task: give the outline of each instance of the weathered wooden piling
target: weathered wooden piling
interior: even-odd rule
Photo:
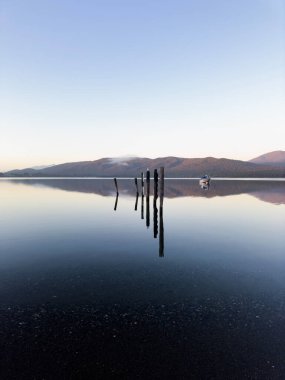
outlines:
[[[147,169],[146,174],[146,225],[148,229],[150,225],[150,173],[149,169]]]
[[[158,197],[158,172],[156,168],[154,171],[154,199],[157,199]]]
[[[137,178],[134,178],[136,189],[136,194],[138,195],[139,194],[138,187],[138,183]]]
[[[150,194],[150,173],[149,169],[147,169],[146,174],[146,196],[149,196]]]
[[[144,174],[145,173],[141,172],[141,190],[142,188],[141,192],[143,196],[144,194]]]
[[[154,238],[157,238],[158,234],[158,210],[157,206],[158,192],[158,178],[159,178],[157,169],[154,169],[154,182],[153,209],[153,234]]]
[[[160,207],[163,207],[164,189],[164,167],[160,167]]]
[[[117,180],[118,179],[114,178],[115,188],[116,186],[116,191],[117,195],[119,195],[118,188]]]

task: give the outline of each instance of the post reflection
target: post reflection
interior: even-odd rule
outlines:
[[[157,198],[155,195],[153,198],[153,236],[156,240],[158,233],[158,213],[157,202]]]
[[[164,228],[163,211],[164,195],[163,188],[158,195],[158,177],[155,172],[154,181],[153,209],[153,238],[156,239],[158,238],[158,245],[159,243],[158,251],[159,257],[164,257]],[[146,197],[144,195],[143,189],[140,197],[141,201],[141,219],[145,219],[145,206],[146,208],[146,227],[149,228],[150,226],[150,196],[148,190]],[[134,209],[136,211],[138,210],[139,192],[136,192],[135,204]],[[118,206],[119,193],[117,193],[115,198],[114,211],[116,211]],[[159,200],[159,206],[157,205]],[[146,206],[144,205],[146,201]]]
[[[115,201],[114,210],[115,212],[117,209],[118,202],[119,194],[117,193]]]
[[[144,196],[142,192],[141,199],[141,219],[144,219]]]
[[[159,257],[164,257],[164,232],[163,209],[163,202],[164,198],[163,194],[160,194],[159,201],[159,217],[158,214],[158,208],[157,203],[158,199],[158,195],[157,191],[154,191],[153,202],[153,237],[155,240],[159,236],[158,243],[159,241]],[[148,229],[150,225],[150,197],[146,195],[146,225]],[[144,219],[144,196],[142,193],[141,200],[141,219]],[[137,206],[138,200],[138,195],[136,196],[135,211]]]
[[[148,194],[146,197],[146,225],[148,229],[150,225],[150,198]]]
[[[137,191],[136,197],[135,206],[134,210],[137,211],[138,204],[139,194]]]
[[[161,205],[159,212],[159,257],[164,257],[164,232],[163,215],[163,208]]]

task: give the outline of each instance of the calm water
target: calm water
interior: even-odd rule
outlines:
[[[165,184],[164,208],[153,207],[153,196],[136,199],[136,191],[132,180],[118,180],[120,195],[116,201],[113,180],[85,179],[1,179],[0,187],[0,377],[4,379],[233,379],[285,379],[285,181],[213,181],[209,190],[202,190],[196,180],[167,180]]]

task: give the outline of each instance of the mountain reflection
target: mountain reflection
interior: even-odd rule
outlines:
[[[197,180],[178,179],[174,180],[166,179],[164,196],[167,198],[184,197],[203,197],[212,198],[218,196],[223,196],[245,194],[249,194],[257,198],[262,201],[277,204],[285,204],[285,181],[239,180],[212,180],[210,189],[206,191],[200,188]],[[15,184],[24,184],[30,186],[41,186],[54,188],[69,191],[85,193],[92,193],[104,196],[113,196],[116,194],[113,179],[64,179],[61,178],[57,179],[18,179],[8,180]],[[118,179],[121,195],[127,195],[132,196],[136,194],[136,190],[134,186],[133,180],[127,179]],[[152,195],[153,186],[151,186],[150,194]]]

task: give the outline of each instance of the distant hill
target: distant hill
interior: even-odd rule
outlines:
[[[15,177],[20,176],[18,177],[27,176],[39,176],[36,174],[40,171],[31,168],[28,168],[24,169],[17,169],[9,171],[4,173],[5,176],[11,176]]]
[[[275,151],[264,154],[253,159],[248,162],[250,162],[258,164],[272,165],[276,166],[285,166],[285,151],[284,151],[278,150],[280,151]]]
[[[251,162],[242,161],[223,158],[219,159],[211,157],[201,158],[164,157],[154,159],[133,157],[135,158],[122,158],[118,159],[114,158],[104,158],[93,161],[74,162],[56,165],[42,169],[34,169],[30,168],[19,170],[13,170],[5,173],[5,176],[50,177],[131,177],[138,176],[148,168],[153,172],[154,169],[164,165],[165,171],[167,177],[176,177],[180,178],[187,177],[201,177],[201,175],[207,174],[214,177],[285,177],[285,167],[258,164]]]

